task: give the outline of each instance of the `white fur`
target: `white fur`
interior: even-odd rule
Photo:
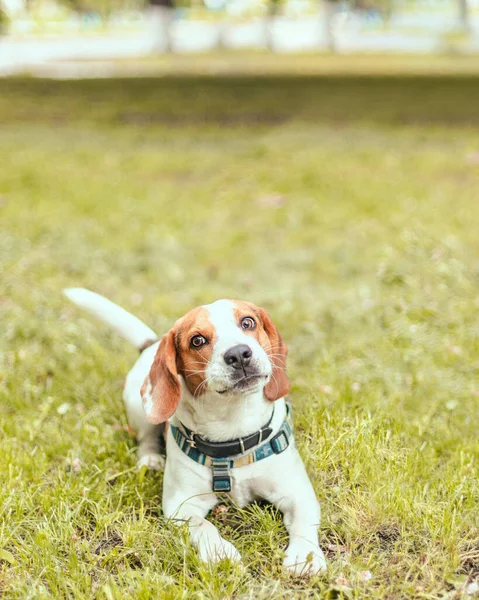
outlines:
[[[223,367],[223,354],[230,346],[245,342],[253,349],[253,356],[270,376],[271,366],[265,352],[252,336],[247,336],[235,321],[232,302],[221,300],[206,307],[216,332],[217,341],[206,373],[213,384],[207,392],[198,398],[192,396],[180,377],[183,392],[176,412],[170,421],[178,426],[180,421],[197,433],[214,441],[232,439],[252,433],[265,424],[271,416],[273,404],[264,398],[263,389],[266,382],[244,394],[218,394],[216,385],[227,383],[227,372]],[[326,563],[318,542],[317,530],[320,522],[320,507],[300,456],[293,443],[282,453],[244,467],[232,469],[232,498],[241,507],[257,499],[267,499],[282,511],[290,539],[283,564],[288,571],[297,576],[315,574],[325,569]],[[167,436],[167,457],[165,469],[163,493],[163,512],[177,523],[188,522],[192,542],[196,545],[203,561],[212,562],[225,558],[240,560],[241,556],[234,546],[220,535],[215,526],[204,518],[219,500],[212,490],[212,470],[193,461],[180,450],[170,431]],[[130,424],[137,431],[139,446],[139,464],[159,469],[163,460],[159,453],[158,439],[164,425],[153,425],[147,421],[139,391],[147,377],[159,344],[155,343],[143,352],[127,376],[124,391],[124,398]],[[279,430],[286,413],[285,400],[281,399],[274,403],[274,413],[271,425],[274,435]],[[116,313],[125,322],[125,311],[114,305],[115,311],[103,319],[111,325]],[[104,299],[103,308],[113,304]],[[130,314],[131,320],[139,321]],[[117,323],[114,328],[121,330]]]
[[[206,376],[208,380],[208,388],[217,392],[223,390],[231,385],[230,376],[231,371],[223,360],[224,355],[227,350],[236,345],[245,344],[249,346],[253,352],[251,361],[265,377],[264,382],[259,382],[256,390],[260,393],[271,376],[272,368],[268,356],[256,339],[239,327],[234,314],[234,304],[228,300],[219,300],[205,307],[208,312],[209,320],[214,326],[216,333],[216,339],[211,359],[206,371]]]
[[[152,414],[154,407],[152,392],[152,385],[149,377],[146,377],[142,394],[143,408],[146,415],[148,418]]]

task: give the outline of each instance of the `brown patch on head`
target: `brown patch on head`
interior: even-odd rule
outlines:
[[[207,391],[206,369],[210,361],[216,339],[215,329],[209,318],[208,310],[202,306],[190,311],[174,324],[173,328],[162,338],[149,373],[141,389],[141,393],[147,417],[152,423],[162,423],[173,415],[176,410],[181,394],[181,384],[178,375],[182,376],[188,389],[193,396],[200,396]],[[272,377],[264,389],[264,395],[270,401],[274,401],[285,396],[289,392],[290,384],[286,372],[286,364],[287,348],[277,329],[266,311],[252,303],[233,300],[235,307],[234,311],[239,326],[243,317],[251,317],[255,320],[256,328],[243,330],[245,334],[253,336],[265,351],[272,365]],[[192,346],[191,339],[196,336],[201,336],[207,340],[205,344],[199,347]]]
[[[203,307],[198,307],[188,312],[181,320],[181,324],[178,330],[176,338],[178,353],[178,366],[179,372],[183,377],[188,389],[193,396],[197,396],[202,394],[207,391],[206,376],[205,372],[211,357],[216,337],[215,329],[209,319],[207,309]],[[199,334],[206,339],[207,343],[199,348],[192,347],[191,343],[191,339]]]
[[[269,401],[274,401],[285,396],[290,390],[290,383],[286,373],[286,359],[288,350],[275,325],[266,310],[249,302],[233,300],[236,306],[235,313],[238,323],[245,317],[253,317],[256,323],[256,328],[249,330],[244,330],[245,334],[250,335],[256,339],[268,356],[272,366],[272,375],[269,383],[265,386],[264,391],[265,396]]]
[[[147,417],[152,423],[160,423],[165,421],[175,413],[181,394],[181,385],[178,375],[182,376],[190,392],[195,396],[203,394],[207,389],[205,370],[211,357],[215,336],[214,328],[208,318],[208,311],[201,306],[190,311],[182,318],[176,322],[171,330],[162,338],[149,373],[141,389],[141,393]],[[191,346],[192,336],[202,335],[208,342],[198,349]]]

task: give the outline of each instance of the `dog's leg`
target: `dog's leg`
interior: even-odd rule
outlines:
[[[160,470],[164,468],[165,462],[165,458],[160,454],[161,446],[161,437],[165,430],[165,424],[154,425],[147,420],[144,411],[142,401],[139,390],[144,379],[144,369],[141,368],[141,361],[141,357],[127,377],[123,395],[128,418],[129,425],[135,430],[138,444],[138,459],[137,464],[138,468],[145,466],[149,469],[154,470]]]
[[[163,511],[166,517],[171,519],[176,524],[181,525],[187,522],[192,543],[197,547],[201,560],[207,563],[214,563],[226,558],[236,562],[241,559],[241,555],[233,545],[222,537],[216,527],[205,518],[208,513],[219,502],[216,494],[212,493],[208,480],[193,471],[184,472],[179,464],[174,471],[168,459],[165,472],[163,495]]]
[[[241,560],[241,555],[232,543],[224,539],[220,534],[215,526],[204,517],[204,511],[198,506],[187,503],[176,513],[176,518],[188,522],[190,537],[193,544],[197,547],[201,560],[207,563],[214,563],[226,558],[236,562]]]
[[[322,551],[319,545],[317,531],[320,519],[320,506],[313,493],[302,498],[296,497],[289,500],[283,509],[284,522],[290,536],[289,544],[286,550],[286,556],[282,565],[295,576],[316,574],[326,569],[326,562]]]
[[[174,501],[170,503],[164,503],[163,509],[166,516],[171,518],[176,524],[180,525],[187,522],[192,543],[197,547],[201,560],[207,563],[214,563],[226,558],[235,561],[241,560],[241,556],[237,549],[229,542],[222,537],[215,526],[205,518],[208,513],[216,503],[216,499],[212,502],[206,502],[198,498],[190,499],[184,499],[183,502],[179,502],[179,497],[175,497]]]
[[[160,470],[164,468],[165,464],[165,458],[160,453],[160,439],[164,432],[165,424],[155,425],[148,424],[148,427],[143,426],[142,431],[137,433],[138,449],[138,459],[137,463],[138,469],[145,465],[148,469],[155,470]]]
[[[291,477],[287,473],[277,481],[278,486],[274,493],[269,499],[283,513],[284,523],[289,533],[289,543],[283,565],[289,572],[296,576],[317,574],[326,569],[326,562],[318,541],[318,528],[320,523],[321,513],[320,506],[299,454],[294,448]]]

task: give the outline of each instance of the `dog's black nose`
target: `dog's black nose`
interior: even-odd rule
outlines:
[[[227,365],[232,367],[236,369],[240,369],[248,365],[249,365],[252,355],[252,350],[248,345],[244,344],[241,344],[234,346],[224,353],[224,360]]]

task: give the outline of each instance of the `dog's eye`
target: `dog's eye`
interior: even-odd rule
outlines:
[[[254,319],[250,317],[246,317],[241,320],[241,327],[246,330],[251,330],[255,328],[256,327],[256,323]]]
[[[204,337],[200,335],[197,335],[192,337],[190,342],[192,347],[197,348],[199,348],[207,343],[207,341]]]

